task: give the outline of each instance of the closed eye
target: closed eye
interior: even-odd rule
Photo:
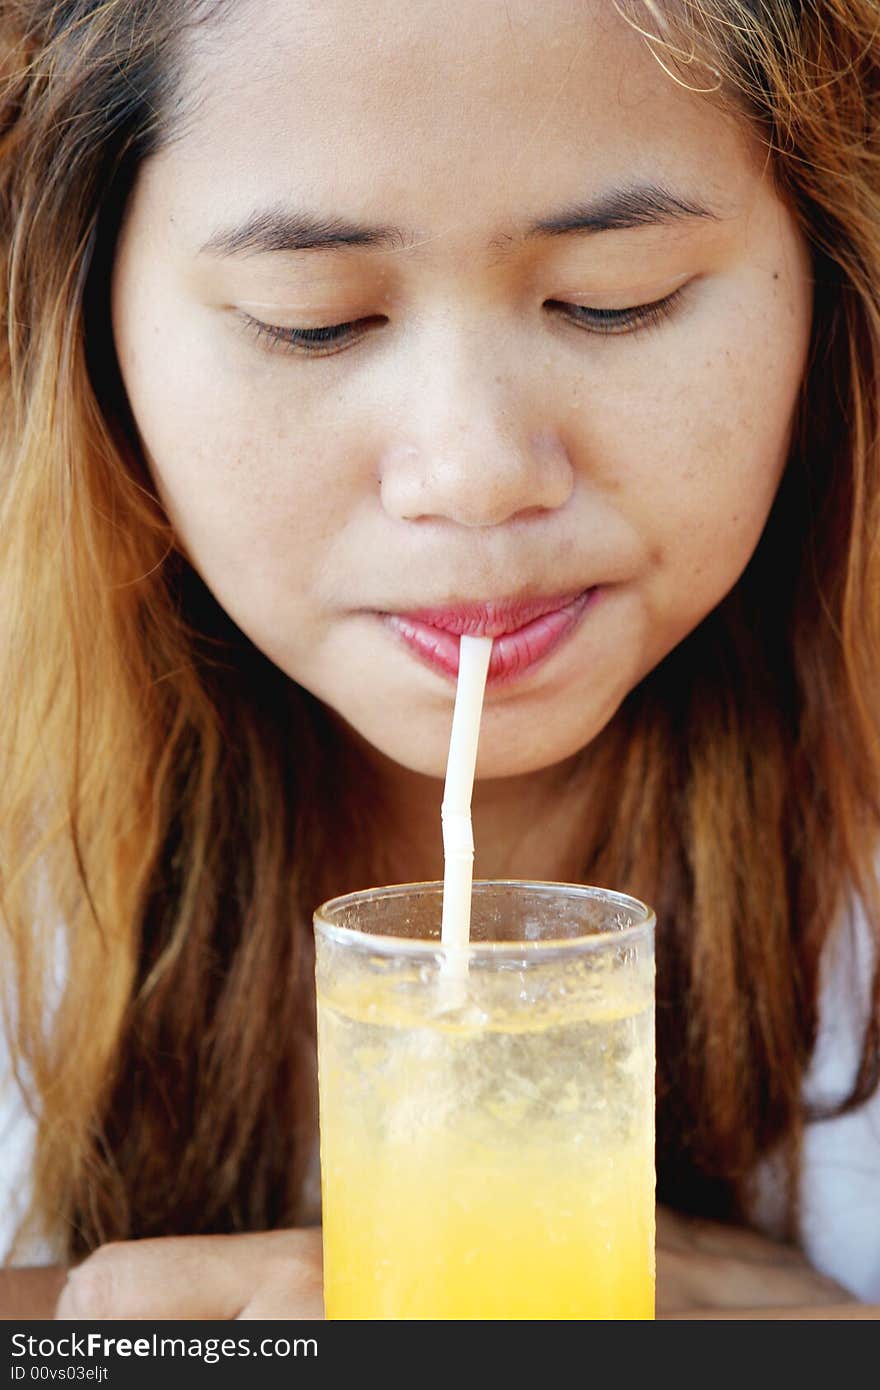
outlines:
[[[246,314],[243,320],[258,341],[269,347],[312,356],[326,356],[338,351],[344,346],[360,338],[370,327],[387,321],[384,317],[379,316],[333,325],[311,328],[292,328],[267,324]]]
[[[668,318],[678,306],[686,286],[683,286],[659,301],[618,309],[600,309],[554,301],[547,301],[547,307],[562,313],[579,327],[594,334],[607,335],[631,333],[650,326],[656,326]]]
[[[244,323],[258,341],[269,347],[307,356],[326,356],[334,354],[358,341],[373,327],[388,322],[384,316],[374,316],[358,320],[313,328],[284,327],[265,323],[245,313]],[[664,321],[677,308],[686,285],[666,297],[654,302],[618,309],[605,309],[548,300],[545,307],[555,313],[563,315],[578,327],[592,334],[602,336],[629,334]]]

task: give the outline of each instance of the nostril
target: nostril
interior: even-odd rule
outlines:
[[[383,458],[378,472],[381,503],[387,514],[403,520],[443,519],[471,527],[494,527],[514,519],[532,519],[548,511],[562,508],[574,491],[574,471],[557,431],[547,429],[517,438],[502,430],[471,427],[457,421],[454,434],[447,428],[422,448],[410,442],[393,446]]]

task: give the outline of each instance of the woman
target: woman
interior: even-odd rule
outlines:
[[[439,802],[454,684],[435,656],[453,611],[475,630],[519,634],[525,658],[487,688],[474,805],[478,875],[603,882],[651,901],[658,913],[658,1197],[675,1209],[800,1241],[802,1258],[781,1247],[779,1276],[754,1302],[880,1298],[880,1268],[838,1233],[809,1146],[853,1117],[868,1133],[877,1102],[878,584],[878,58],[875,5],[764,3],[435,3],[355,7],[342,0],[5,2],[8,79],[1,164],[7,317],[0,562],[4,591],[2,845],[7,1033],[17,1087],[38,1120],[20,1131],[29,1199],[11,1261],[83,1262],[58,1302],[59,1316],[273,1316],[315,1310],[318,1252],[310,912],[321,898],[366,884],[440,876]],[[8,1288],[29,1307],[53,1306],[62,1275],[8,1273]],[[539,610],[562,614],[563,638],[538,662],[520,633]],[[845,1030],[830,1091],[820,1073],[829,1026]],[[709,1226],[734,1270],[744,1231]],[[880,1212],[877,1142],[867,1162],[869,1212]],[[857,980],[834,1012],[837,959]],[[673,1259],[660,1301],[686,1300]]]

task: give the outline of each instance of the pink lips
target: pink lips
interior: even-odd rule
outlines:
[[[383,614],[384,621],[421,658],[447,676],[457,678],[461,635],[490,636],[494,638],[488,681],[494,685],[517,678],[546,658],[573,630],[587,607],[599,594],[597,587],[575,593],[531,600],[507,600]]]

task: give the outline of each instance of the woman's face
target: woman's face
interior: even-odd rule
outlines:
[[[497,777],[549,767],[585,747],[610,719],[625,696],[733,587],[755,548],[780,480],[808,344],[811,298],[808,252],[742,125],[674,82],[605,0],[373,0],[266,0],[199,34],[185,73],[195,111],[180,137],[142,167],[120,239],[113,286],[114,331],[125,383],[155,483],[189,559],[238,626],[282,671],[317,695],[377,750],[412,770],[443,775],[455,679],[425,653],[456,646],[440,629],[475,604],[497,632],[523,626],[522,598],[564,610],[507,639],[506,679],[489,682],[481,734],[479,774]],[[420,626],[399,616],[438,609]]]

